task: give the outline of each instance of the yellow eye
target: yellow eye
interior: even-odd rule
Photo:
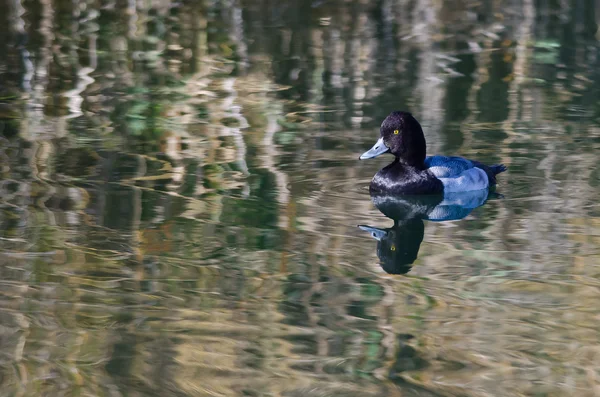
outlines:
[[[394,130],[394,134],[399,134],[399,130]]]
[[[392,250],[390,251],[395,251],[396,249],[395,245],[392,245],[390,249]]]

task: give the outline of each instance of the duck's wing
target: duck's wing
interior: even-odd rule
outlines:
[[[458,192],[485,189],[489,187],[491,182],[490,177],[486,171],[470,160],[461,157],[433,156],[425,158],[425,164],[428,171],[441,181],[444,186],[444,193],[453,192]]]
[[[465,158],[454,156],[430,156],[425,159],[425,166],[432,174],[438,178],[450,178],[457,177],[464,172],[475,167],[473,162]]]

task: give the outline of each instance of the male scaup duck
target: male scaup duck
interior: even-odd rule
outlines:
[[[375,157],[388,152],[395,156],[395,160],[376,174],[370,184],[370,192],[398,195],[446,194],[453,192],[460,192],[486,189],[496,184],[496,175],[506,170],[505,166],[501,164],[488,166],[478,162],[460,157],[434,156],[426,157],[426,141],[420,124],[409,112],[395,111],[385,118],[380,128],[380,138],[371,149],[360,156],[361,160]]]

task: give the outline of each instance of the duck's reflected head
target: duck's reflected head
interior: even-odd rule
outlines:
[[[365,225],[359,225],[360,229],[369,233],[372,237],[378,241],[377,246],[377,255],[380,261],[380,265],[384,271],[390,274],[405,274],[411,269],[413,264],[417,258],[420,246],[423,239],[424,231],[423,221],[419,219],[413,219],[408,221],[387,229],[382,229]]]
[[[371,236],[372,237],[378,241],[380,241],[386,237],[388,233],[387,233],[386,229],[381,229],[364,225],[359,225],[359,228],[364,231],[368,232]]]

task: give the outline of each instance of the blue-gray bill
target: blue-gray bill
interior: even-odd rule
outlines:
[[[368,232],[372,237],[378,241],[379,241],[388,234],[386,230],[373,227],[372,227],[365,225],[358,225],[359,228],[364,231]]]
[[[377,141],[373,147],[366,152],[362,154],[359,158],[361,160],[377,157],[378,156],[389,151],[389,148],[384,144],[383,137]]]

